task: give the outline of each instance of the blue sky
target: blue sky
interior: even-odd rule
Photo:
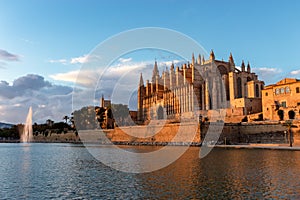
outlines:
[[[35,0],[12,0],[8,1],[0,0],[0,80],[3,86],[0,96],[0,121],[12,122],[14,123],[21,122],[30,105],[33,105],[36,121],[42,121],[48,118],[59,120],[64,112],[68,114],[72,110],[71,106],[58,106],[54,108],[48,98],[60,99],[70,101],[73,82],[71,76],[75,76],[85,58],[97,45],[113,35],[131,29],[145,27],[159,27],[171,29],[178,31],[192,38],[204,47],[207,51],[214,50],[217,59],[227,60],[231,51],[238,66],[242,60],[249,61],[254,71],[268,84],[278,81],[284,77],[295,77],[300,78],[300,68],[298,60],[300,53],[300,26],[299,1],[240,1],[236,0],[222,1],[178,1],[172,0],[158,1],[134,1],[48,0],[43,1]],[[22,88],[27,92],[18,93],[13,84],[14,80],[29,81],[36,80],[35,84],[42,84],[37,90],[33,91]],[[14,117],[10,112],[21,112],[19,119]],[[147,61],[155,60],[150,56],[144,56]],[[13,89],[16,95],[6,92]],[[32,73],[36,76],[26,76]],[[49,114],[42,114],[46,110]],[[55,105],[61,104],[56,101]]]

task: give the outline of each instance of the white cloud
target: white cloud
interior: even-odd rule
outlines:
[[[53,63],[58,63],[66,65],[67,64],[81,64],[90,63],[94,61],[99,61],[100,57],[95,55],[85,55],[81,56],[75,57],[68,59],[63,58],[61,59],[51,59],[46,62]]]
[[[264,81],[267,84],[269,84],[277,82],[277,80],[282,79],[282,74],[283,76],[282,70],[277,68],[271,67],[263,67],[259,68],[252,68],[253,71],[257,74],[259,79]]]
[[[292,75],[300,75],[300,70],[295,70],[289,73]]]
[[[281,73],[282,71],[281,70],[276,68],[271,68],[264,67],[260,68],[253,68],[254,71],[259,71],[261,73]]]
[[[49,63],[60,63],[64,65],[68,64],[68,61],[65,59],[60,59],[56,60],[48,60]]]
[[[51,78],[55,80],[75,83],[80,85],[82,86],[91,87],[96,85],[98,81],[99,78],[107,80],[111,80],[115,81],[119,79],[126,74],[131,73],[131,78],[128,78],[131,80],[135,73],[135,71],[138,71],[138,74],[143,71],[146,67],[150,65],[150,63],[148,62],[139,62],[137,63],[124,64],[120,63],[118,64],[110,67],[106,69],[103,67],[98,67],[95,69],[87,69],[75,70],[64,73],[61,73],[50,75]],[[150,70],[149,72],[145,73],[145,75],[149,74]]]
[[[121,58],[120,57],[119,62],[124,63],[132,61],[132,58]]]
[[[60,73],[48,76],[55,80],[58,80],[67,82],[71,82],[75,83],[79,72],[79,70],[74,70],[76,71],[71,71],[64,73]]]
[[[65,73],[61,73],[50,75],[49,77],[55,80],[60,81],[69,82],[77,84],[81,86],[88,87],[90,87],[96,84],[98,79],[99,79],[100,74],[101,74],[99,70],[73,70],[75,71],[70,71]]]
[[[88,105],[88,102],[93,103],[90,99],[96,98],[96,99],[100,98],[103,94],[106,98],[110,98],[113,103],[121,103],[129,105],[133,105],[130,101],[132,94],[136,94],[136,91],[139,83],[140,73],[144,74],[143,75],[144,83],[152,78],[152,72],[154,63],[153,61],[141,62],[121,62],[125,60],[119,60],[119,63],[113,65],[108,68],[102,67],[95,67],[95,69],[86,69],[70,71],[65,73],[54,74],[49,76],[55,80],[75,83],[75,92],[73,98],[76,99],[75,108],[80,108],[80,106]],[[159,62],[158,61],[160,73],[166,67],[170,68],[172,62],[176,65],[180,65],[183,61],[177,60],[171,61]]]
[[[70,63],[73,64],[79,64],[77,63],[81,64],[86,63],[88,60],[88,55],[84,55],[82,56],[71,58],[71,59]]]
[[[173,64],[172,63],[175,65],[175,68],[178,64],[178,66],[187,62],[183,61],[184,60],[173,60],[171,61],[158,62],[158,66],[167,67],[165,66],[169,67]]]

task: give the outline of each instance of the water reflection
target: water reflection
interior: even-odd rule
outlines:
[[[179,160],[163,169],[154,172],[141,174],[132,174],[117,171],[106,166],[93,158],[83,146],[64,144],[32,144],[28,146],[23,146],[19,144],[0,144],[0,151],[0,189],[0,199],[12,198],[17,199],[96,199],[160,199],[164,198],[169,199],[254,199],[267,198],[300,199],[300,186],[299,182],[300,174],[300,151],[229,149],[214,149],[209,155],[202,159],[199,158],[199,148],[191,147]],[[147,152],[157,147],[124,147],[131,151],[138,152]]]
[[[199,152],[197,148],[191,148],[180,160],[166,168],[156,172],[148,174],[138,175],[138,177],[141,181],[141,185],[145,185],[144,189],[149,193],[155,197],[178,197],[204,199],[262,198],[278,198],[282,197],[289,198],[299,198],[300,186],[297,180],[300,174],[299,165],[300,163],[299,158],[300,152],[264,150],[232,150],[216,149],[204,159],[198,159]],[[283,161],[288,159],[288,162]]]

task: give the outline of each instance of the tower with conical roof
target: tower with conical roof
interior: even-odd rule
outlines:
[[[241,69],[242,72],[245,72],[245,67],[244,60],[242,60]]]
[[[234,60],[232,54],[233,53],[230,53],[229,60],[230,71],[233,71],[234,73],[235,69],[235,65]]]
[[[250,63],[248,61],[247,68],[247,72],[250,73],[251,73]]]
[[[143,78],[142,73],[140,74],[140,78],[138,90],[138,114],[137,118],[138,116],[138,121],[143,121],[144,119],[143,114],[144,116],[143,109],[143,99],[145,94],[145,90]]]
[[[201,55],[200,54],[198,55],[197,64],[200,65],[201,63]]]
[[[195,65],[195,61],[194,52],[192,55],[192,65]]]
[[[214,51],[212,50],[211,49],[210,57],[210,61],[214,61],[215,59]]]
[[[152,83],[155,83],[156,81],[157,76],[159,76],[159,70],[158,69],[157,62],[155,59],[155,62],[153,70],[152,79]]]

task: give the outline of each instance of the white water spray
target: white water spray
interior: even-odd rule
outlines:
[[[33,135],[32,122],[32,107],[30,107],[28,113],[25,124],[23,130],[21,137],[21,142],[25,142],[25,143],[33,141],[32,140]]]

